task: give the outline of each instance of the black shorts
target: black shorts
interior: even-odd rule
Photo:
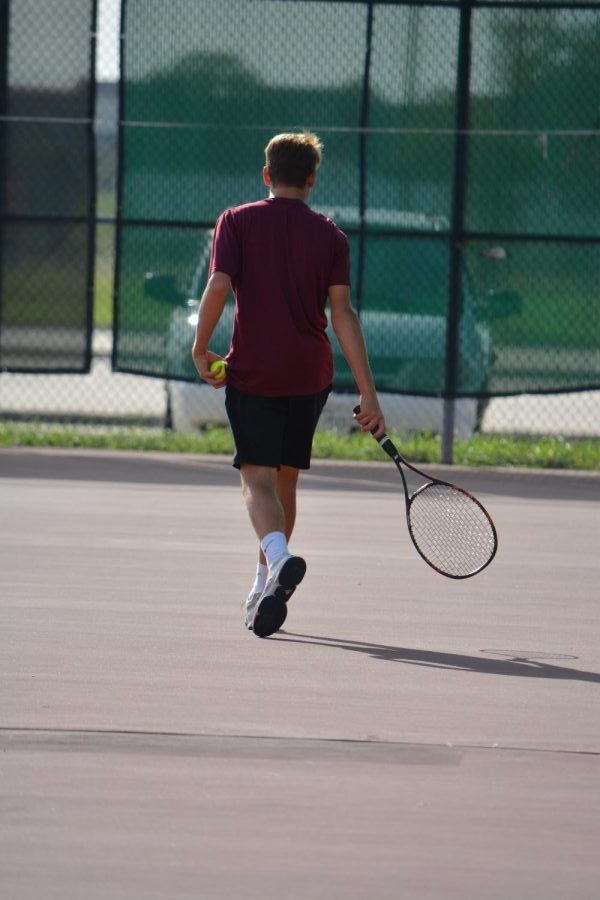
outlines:
[[[309,469],[310,465],[313,438],[320,415],[331,390],[331,385],[317,394],[281,397],[269,397],[247,394],[227,385],[225,405],[234,438],[236,450],[233,465],[237,468],[244,464],[273,467],[278,469],[283,465],[299,469]]]

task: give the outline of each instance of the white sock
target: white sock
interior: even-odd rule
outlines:
[[[260,543],[263,551],[267,560],[268,567],[270,568],[284,555],[288,553],[287,541],[284,533],[279,531],[274,531],[264,536]]]
[[[258,562],[257,567],[255,580],[249,594],[249,600],[257,593],[262,593],[266,584],[268,570],[268,566]]]

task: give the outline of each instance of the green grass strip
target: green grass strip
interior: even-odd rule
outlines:
[[[11,422],[0,422],[0,446],[115,449],[120,450],[175,452],[202,454],[233,454],[233,442],[229,428],[213,427],[197,433],[175,432],[160,429],[140,428],[114,429],[89,426],[68,426]],[[518,466],[553,469],[600,470],[600,441],[596,439],[569,440],[558,437],[507,437],[499,435],[477,435],[469,439],[456,441],[454,447],[455,464],[471,466]],[[346,434],[320,430],[315,434],[313,458],[373,461],[381,461],[386,458],[381,449],[369,436],[358,433]],[[415,461],[437,463],[440,459],[440,437],[432,434],[399,435],[393,433],[392,438],[402,454]]]

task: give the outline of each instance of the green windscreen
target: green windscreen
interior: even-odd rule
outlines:
[[[190,356],[198,299],[205,287],[213,224],[223,209],[265,196],[261,175],[264,145],[277,132],[307,128],[317,131],[325,146],[323,165],[310,203],[333,218],[350,237],[354,299],[361,317],[376,383],[381,390],[412,394],[458,396],[565,390],[600,386],[600,123],[598,110],[600,7],[458,4],[245,0],[126,0],[124,26],[115,368],[170,378],[195,379]],[[214,350],[227,351],[233,315],[231,300],[215,335]],[[353,388],[351,375],[333,335],[337,388]]]

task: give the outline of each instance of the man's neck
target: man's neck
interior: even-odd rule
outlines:
[[[274,198],[297,199],[307,203],[311,188],[307,187],[300,188],[280,185],[276,187],[272,186],[270,188],[270,197]]]

